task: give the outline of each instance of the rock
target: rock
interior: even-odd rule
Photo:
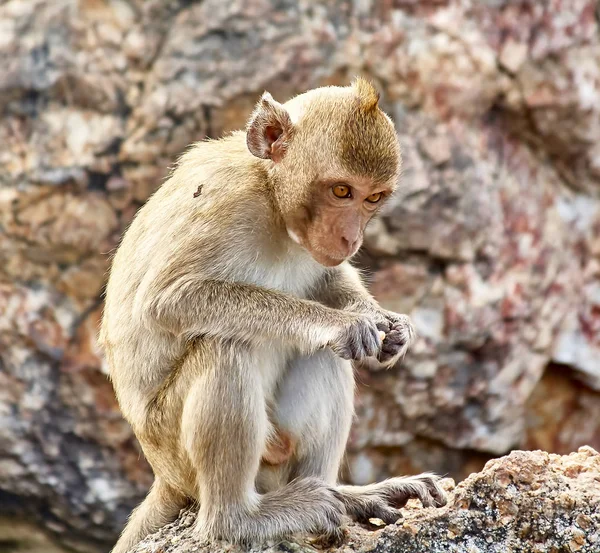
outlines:
[[[422,508],[417,500],[410,501],[396,524],[380,529],[381,523],[376,519],[370,528],[355,524],[349,525],[345,543],[337,551],[424,553],[503,553],[510,550],[528,553],[553,553],[559,551],[581,551],[585,553],[596,551],[600,540],[600,454],[591,448],[583,447],[577,452],[563,457],[540,451],[515,451],[505,457],[488,462],[481,472],[473,474],[454,487],[452,480],[445,482],[449,497],[449,503],[443,508]],[[310,541],[300,535],[292,540],[253,546],[247,549],[222,542],[208,543],[195,538],[193,526],[196,514],[185,510],[177,521],[145,539],[133,549],[132,553],[153,553],[166,550],[170,553],[263,551],[268,552],[315,551]]]
[[[527,402],[525,420],[525,436],[520,446],[529,449],[540,449],[565,454],[572,450],[582,443],[596,443],[600,436],[600,393],[590,389],[575,378],[572,372],[560,365],[553,365],[548,368]]]
[[[454,157],[443,166],[421,159],[431,182],[428,187],[406,198],[401,195],[386,208],[373,251],[376,258],[382,235],[387,234],[407,261],[400,263],[384,258],[373,263],[373,291],[384,307],[405,310],[413,317],[420,339],[399,368],[389,372],[361,372],[359,403],[373,405],[373,411],[360,407],[357,433],[368,437],[361,446],[400,446],[391,435],[398,429],[440,441],[448,446],[501,454],[520,443],[524,435],[523,418],[526,402],[555,351],[555,338],[564,332],[566,316],[580,308],[584,289],[572,285],[585,279],[569,253],[585,235],[573,236],[561,210],[570,193],[561,189],[558,175],[552,171],[532,171],[533,161],[528,150],[515,145],[502,150],[502,161],[487,146],[490,140],[505,140],[486,129],[454,125],[436,124],[436,136],[444,136]],[[411,137],[428,136],[432,125],[428,119],[407,112],[400,121],[409,165],[419,156],[411,150]],[[500,172],[495,169],[502,162],[506,167]],[[370,236],[365,247],[371,248]]]
[[[513,74],[517,72],[526,60],[528,52],[527,44],[513,41],[515,40],[508,39],[504,44],[500,53],[499,60],[503,67],[505,68]]]
[[[55,541],[79,551],[105,551],[113,543],[128,514],[148,488],[152,477],[127,424],[120,417],[95,339],[110,254],[139,207],[157,187],[175,159],[189,143],[242,127],[260,93],[268,88],[279,101],[319,84],[346,84],[357,72],[373,79],[382,92],[381,104],[394,119],[404,152],[404,172],[398,194],[368,230],[360,262],[369,275],[373,292],[387,308],[411,313],[422,336],[403,362],[387,373],[360,366],[356,421],[349,445],[347,481],[364,482],[395,474],[435,470],[462,478],[513,447],[545,447],[564,453],[586,442],[600,449],[595,390],[600,390],[600,165],[599,36],[596,1],[547,3],[530,0],[386,2],[338,0],[322,3],[281,0],[180,0],[13,0],[0,3],[0,462],[0,517],[26,519],[49,531]],[[579,547],[580,536],[573,534],[571,547]]]
[[[66,549],[56,545],[43,530],[31,523],[15,518],[6,518],[2,517],[0,520],[0,534],[3,546],[10,552],[14,551],[18,549],[19,553],[69,553]]]

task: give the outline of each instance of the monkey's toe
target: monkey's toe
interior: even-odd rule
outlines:
[[[378,518],[382,520],[386,524],[393,524],[401,518],[402,518],[402,514],[400,510],[383,504],[375,511],[375,515],[369,518]]]
[[[415,477],[420,481],[421,485],[419,490],[418,497],[421,501],[424,507],[440,507],[446,504],[447,501],[444,490],[439,485],[440,477],[432,474],[425,474]]]
[[[440,487],[438,483],[440,479],[437,475],[426,473],[418,476],[403,479],[401,478],[398,486],[390,498],[392,504],[396,507],[403,507],[411,499],[419,499],[424,507],[440,507],[445,505],[447,501],[444,490]]]
[[[424,478],[424,482],[427,487],[431,501],[431,505],[435,507],[441,507],[447,504],[447,498],[445,492],[439,484],[440,477],[435,476]]]
[[[386,500],[379,498],[373,499],[366,504],[358,511],[352,514],[352,518],[358,522],[364,524],[369,524],[369,519],[376,518],[381,520],[386,524],[392,524],[402,517],[401,511],[387,504]]]

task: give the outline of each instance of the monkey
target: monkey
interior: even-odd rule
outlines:
[[[419,498],[424,506],[442,506],[446,500],[437,476],[428,473],[410,477],[396,477],[367,486],[340,485],[337,481],[354,412],[354,362],[371,359],[388,368],[400,360],[415,337],[410,317],[384,310],[368,292],[357,269],[350,262],[362,244],[365,226],[396,189],[401,165],[400,145],[392,121],[379,106],[379,93],[369,81],[359,78],[349,85],[315,88],[281,104],[265,91],[243,130],[192,145],[177,162],[165,181],[137,213],[115,253],[105,293],[105,306],[99,335],[120,409],[129,422],[156,477],[146,499],[132,513],[112,553],[124,553],[149,534],[175,519],[182,508],[193,502],[198,510],[194,529],[201,538],[253,543],[300,533],[313,534],[332,544],[343,540],[343,517],[362,521],[375,516],[391,524],[400,517],[399,508],[411,498]]]

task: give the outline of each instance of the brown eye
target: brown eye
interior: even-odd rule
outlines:
[[[375,193],[368,196],[366,200],[370,203],[375,203],[379,202],[382,196],[382,194],[380,191],[379,193]]]
[[[350,198],[351,196],[351,191],[349,186],[345,185],[337,184],[339,185],[335,185],[332,189],[334,195],[338,198]]]

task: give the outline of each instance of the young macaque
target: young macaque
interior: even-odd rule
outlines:
[[[190,500],[200,505],[195,528],[200,536],[240,542],[260,541],[300,532],[316,534],[332,542],[341,540],[343,515],[362,521],[374,516],[391,523],[400,516],[398,508],[411,498],[419,498],[425,507],[444,505],[445,497],[434,475],[394,478],[368,486],[341,486],[336,482],[352,420],[354,384],[352,361],[376,359],[384,366],[394,365],[404,354],[415,335],[409,317],[382,309],[367,291],[349,260],[361,246],[365,226],[396,188],[400,167],[400,149],[392,122],[378,107],[378,94],[369,82],[359,79],[351,86],[319,88],[298,96],[282,105],[265,92],[250,118],[246,131],[194,145],[183,155],[169,178],[138,213],[116,253],[107,290],[101,337],[118,401],[155,472],[155,482],[145,501],[134,511],[113,552],[124,553],[148,534],[174,519]]]

